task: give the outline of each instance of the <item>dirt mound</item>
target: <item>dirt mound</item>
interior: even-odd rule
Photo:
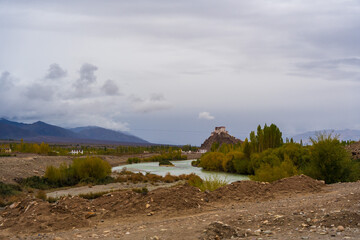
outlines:
[[[92,223],[104,218],[123,217],[162,215],[170,216],[174,216],[184,211],[189,210],[193,213],[200,212],[211,207],[212,202],[236,201],[240,200],[245,201],[265,200],[281,194],[304,193],[318,191],[324,186],[323,182],[317,181],[306,176],[302,175],[277,181],[271,184],[251,181],[239,181],[220,188],[213,192],[202,193],[198,188],[192,187],[186,184],[167,188],[160,188],[145,194],[139,193],[132,191],[122,191],[110,193],[93,200],[88,200],[78,197],[65,197],[59,200],[55,203],[50,203],[37,199],[26,199],[21,202],[15,203],[3,211],[0,222],[0,229],[11,228],[13,231],[26,233],[47,232],[78,227],[90,226]],[[214,224],[212,232],[216,232],[216,226]],[[354,220],[359,220],[355,216]]]
[[[78,209],[86,208],[86,200],[79,198],[74,198],[72,199],[65,199],[57,203],[53,204],[37,199],[26,199],[21,202],[14,203],[1,215],[4,219],[0,225],[0,229],[13,228],[17,230],[17,232],[28,232],[32,233],[53,231],[54,230],[68,229],[75,226],[78,227],[82,227],[89,226],[89,222],[84,218],[84,213]]]
[[[263,199],[264,200],[272,198],[276,195],[280,195],[298,193],[306,193],[320,191],[323,186],[326,184],[322,181],[315,180],[307,176],[303,175],[299,175],[288,178],[283,179],[270,183],[250,181],[241,181],[235,182],[218,189],[211,193],[209,195],[212,200],[216,201],[220,199],[237,200],[247,200],[247,201]]]
[[[93,204],[97,206],[101,206],[108,211],[104,217],[123,216],[127,216],[133,214],[141,214],[149,216],[161,212],[176,212],[187,209],[199,209],[205,205],[204,198],[205,194],[199,191],[199,189],[186,185],[169,188],[160,188],[150,192],[148,194],[144,195],[130,191],[114,193],[107,197],[102,197],[94,200]]]
[[[28,232],[32,233],[53,231],[75,227],[80,227],[89,226],[93,220],[99,220],[100,218],[123,217],[128,217],[134,215],[150,216],[155,214],[164,213],[168,215],[187,209],[194,209],[194,211],[201,211],[201,207],[206,204],[203,199],[205,195],[196,188],[186,185],[169,188],[161,188],[150,192],[146,195],[132,191],[121,191],[107,194],[99,198],[92,200],[88,200],[78,197],[65,197],[52,204],[38,199],[26,199],[21,202],[16,203],[7,208],[2,214],[3,219],[0,223],[0,229],[12,228],[18,232]]]

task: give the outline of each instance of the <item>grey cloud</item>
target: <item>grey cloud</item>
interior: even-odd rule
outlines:
[[[13,81],[12,83],[13,79],[11,77],[9,72],[6,71],[2,73],[0,77],[0,91],[2,90],[4,90],[2,91],[7,90],[13,87]]]
[[[80,78],[76,81],[75,86],[76,88],[80,89],[85,87],[85,88],[92,84],[93,83],[95,83],[97,78],[95,74],[95,71],[99,70],[97,69],[99,68],[91,64],[85,63],[81,66],[79,73],[80,73]]]
[[[151,101],[165,101],[165,98],[163,94],[159,93],[155,93],[151,95],[150,98]]]
[[[47,74],[45,78],[49,79],[53,79],[54,80],[62,78],[67,76],[67,72],[59,66],[59,64],[54,63],[49,66],[49,69]]]
[[[318,77],[323,78],[329,80],[336,80],[341,81],[345,80],[356,81],[360,81],[360,58],[352,57],[354,58],[346,58],[336,59],[317,61],[313,61],[305,63],[301,63],[296,65],[297,69],[298,70],[291,74],[310,77]]]
[[[48,101],[52,100],[53,96],[54,96],[54,92],[52,88],[48,86],[45,86],[41,84],[37,83],[36,83],[26,88],[25,96],[26,95],[29,99],[34,100],[41,100]]]
[[[164,110],[171,108],[172,106],[164,97],[162,94],[153,94],[149,97],[151,98],[143,99],[133,95],[131,95],[129,99],[132,103],[133,110],[136,112],[143,113],[147,113]]]
[[[113,96],[116,95],[120,95],[120,92],[118,87],[114,81],[112,80],[107,80],[102,87],[102,91],[107,95]]]

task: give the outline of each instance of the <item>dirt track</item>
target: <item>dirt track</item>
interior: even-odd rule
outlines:
[[[271,184],[265,184],[249,181],[237,182],[210,193],[203,193],[192,187],[186,185],[154,190],[145,195],[128,191],[116,192],[91,201],[75,197],[62,199],[54,205],[40,200],[29,199],[12,208],[8,208],[1,213],[0,228],[0,238],[9,239],[39,239],[82,239],[199,239],[359,239],[360,207],[360,182],[327,185],[304,176],[300,176],[282,180]]]

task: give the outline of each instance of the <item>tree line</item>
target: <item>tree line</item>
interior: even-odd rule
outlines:
[[[220,146],[218,144],[214,144],[210,151],[202,156],[199,161],[192,163],[206,170],[219,171],[250,175],[251,179],[259,181],[265,181],[269,182],[299,174],[305,174],[316,179],[320,179],[328,183],[351,181],[355,181],[360,179],[360,161],[352,160],[350,155],[345,149],[342,142],[339,141],[338,136],[333,136],[332,134],[320,133],[315,138],[311,138],[312,145],[307,146],[291,141],[283,142],[282,133],[274,123],[269,126],[265,125],[263,128],[259,125],[256,132],[252,131],[249,137],[250,141],[246,138],[243,143],[234,145],[224,144]]]

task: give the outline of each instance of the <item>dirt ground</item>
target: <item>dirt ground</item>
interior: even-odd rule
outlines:
[[[39,176],[43,176],[45,173],[46,167],[52,165],[57,167],[64,162],[68,164],[72,163],[73,156],[48,156],[33,154],[21,154],[17,153],[17,156],[13,157],[4,157],[0,158],[0,181],[7,183],[15,183],[14,179],[19,178],[23,178],[30,177],[35,175]],[[110,156],[106,155],[100,156],[100,157],[109,162],[112,167],[126,164],[127,159],[130,157],[138,157],[143,158],[152,156],[155,154],[140,154],[136,155]],[[198,158],[202,155],[194,153],[195,154],[187,154],[188,159],[193,159]]]
[[[77,197],[65,197],[55,203],[50,203],[37,199],[28,198],[21,202],[15,203],[0,212],[0,239],[150,239],[283,239],[360,239],[360,182],[326,185],[322,182],[314,180],[306,176],[302,175],[277,181],[272,184],[249,181],[234,182],[213,192],[201,192],[196,188],[186,185],[179,185],[168,188],[161,188],[151,191],[146,195],[129,191],[122,191],[110,193],[93,200],[87,200]]]

